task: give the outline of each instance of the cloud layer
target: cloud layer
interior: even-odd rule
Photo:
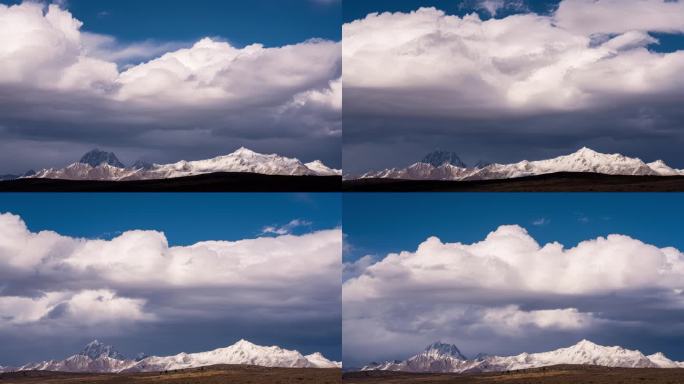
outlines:
[[[5,143],[24,139],[23,148],[50,141],[53,148],[65,147],[64,142],[70,142],[74,158],[84,148],[95,145],[118,147],[141,156],[155,156],[162,145],[175,160],[192,152],[186,147],[204,144],[203,154],[195,153],[194,157],[229,152],[241,143],[265,150],[299,155],[307,160],[313,159],[313,151],[301,143],[326,143],[318,155],[338,151],[341,129],[340,43],[314,39],[297,44],[270,48],[257,43],[240,48],[214,38],[205,38],[185,48],[169,51],[158,57],[137,65],[118,66],[115,60],[149,58],[161,52],[161,48],[174,49],[174,44],[142,42],[125,46],[108,37],[81,31],[82,23],[57,5],[44,6],[38,3],[28,2],[16,6],[0,5],[0,98],[6,106],[0,109],[0,132]],[[195,141],[183,143],[191,135]]]
[[[297,236],[287,235],[230,241],[206,241],[187,246],[170,246],[163,232],[130,230],[110,240],[73,238],[49,231],[31,232],[20,217],[7,213],[0,216],[0,335],[29,339],[43,334],[49,344],[51,340],[88,334],[98,337],[129,335],[147,329],[148,336],[162,328],[181,324],[190,332],[195,323],[203,323],[207,330],[229,327],[236,334],[246,323],[275,329],[287,325],[305,324],[317,332],[327,326],[328,337],[336,332],[331,320],[340,317],[340,277],[341,231],[337,229],[313,232]],[[215,336],[220,338],[227,330],[222,328]]]
[[[656,317],[666,333],[678,327],[677,318],[683,311],[684,254],[675,248],[660,248],[623,235],[612,235],[584,241],[569,249],[558,243],[538,244],[521,226],[501,226],[481,241],[473,244],[445,243],[434,237],[424,240],[416,250],[391,254],[367,267],[343,284],[345,356],[352,364],[376,359],[405,357],[430,342],[441,339],[454,342],[473,355],[480,352],[495,353],[516,353],[560,346],[579,338],[602,338],[618,344],[639,333],[654,334],[649,322]],[[611,339],[611,333],[624,335]]]
[[[671,102],[684,99],[684,81],[677,74],[684,70],[684,51],[661,53],[650,50],[648,46],[659,42],[649,32],[684,33],[684,3],[663,1],[563,0],[556,12],[549,15],[525,13],[483,20],[475,13],[459,17],[434,8],[422,8],[410,13],[372,14],[343,26],[345,103],[345,143],[350,143],[351,168],[371,144],[399,145],[412,140],[425,148],[451,135],[463,142],[482,140],[493,134],[511,135],[516,132],[528,153],[540,153],[538,146],[559,147],[558,136],[570,136],[574,144],[584,142],[588,145],[602,137],[612,137],[614,149],[624,137],[637,134],[657,136],[674,129],[667,120],[682,117],[668,110]],[[505,153],[510,150],[496,142],[484,142],[478,146],[490,146]],[[613,121],[613,127],[606,127],[602,120],[621,115],[624,121]],[[516,161],[527,155],[520,149]],[[468,144],[453,149],[467,151]],[[635,104],[641,114],[633,117]],[[491,12],[496,12],[495,2],[490,3]],[[535,143],[527,134],[536,134]],[[562,117],[568,122],[558,124]],[[682,132],[667,132],[678,136]],[[596,116],[586,119],[588,113]]]

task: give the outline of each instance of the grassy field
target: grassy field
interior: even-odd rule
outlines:
[[[141,384],[145,383],[162,384],[254,384],[332,384],[341,383],[341,369],[302,369],[270,368],[250,366],[232,366],[227,365],[177,371],[130,374],[75,374],[51,372],[39,372],[35,371],[0,374],[0,384],[80,384],[87,383],[100,384]]]
[[[586,173],[556,173],[553,174],[501,180],[463,181],[423,181],[380,179],[348,180],[343,182],[343,190],[350,192],[419,192],[423,191],[466,192],[617,192],[657,192],[684,191],[684,176],[620,176]]]
[[[501,373],[463,374],[427,374],[388,372],[359,372],[345,373],[342,381],[346,384],[407,384],[411,383],[420,384],[638,384],[679,384],[684,383],[684,369],[643,369],[613,368],[589,366],[574,366],[568,365]]]

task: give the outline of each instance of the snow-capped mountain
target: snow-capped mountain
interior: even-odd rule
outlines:
[[[639,351],[626,349],[618,346],[609,347],[601,346],[586,340],[582,340],[577,344],[567,348],[563,348],[548,352],[536,353],[524,353],[514,356],[499,356],[479,355],[472,359],[466,359],[454,345],[450,348],[435,348],[431,345],[424,351],[406,360],[380,363],[372,363],[362,368],[362,370],[382,370],[416,372],[444,372],[457,373],[480,372],[495,372],[526,369],[565,364],[631,368],[684,368],[684,362],[675,362],[669,359],[661,353],[646,356]]]
[[[78,163],[87,164],[93,167],[96,167],[102,164],[107,164],[117,168],[126,168],[119,160],[114,153],[102,151],[98,149],[95,149],[82,156]]]
[[[191,354],[181,353],[177,355],[165,357],[158,357],[154,356],[146,358],[126,369],[126,371],[139,372],[144,372],[164,370],[173,370],[220,364],[241,364],[271,367],[300,368],[340,368],[338,364],[327,359],[320,354],[309,355],[311,360],[297,351],[288,350],[275,346],[266,347],[256,345],[241,339],[237,344],[211,351]]]
[[[86,345],[82,351],[63,360],[52,360],[35,363],[30,363],[14,369],[5,369],[7,370],[22,371],[33,370],[50,371],[73,372],[91,372],[95,373],[118,372],[128,367],[136,361],[127,359],[124,355],[115,350],[112,346],[106,345],[96,340]]]
[[[95,150],[88,153],[78,162],[61,169],[45,169],[25,178],[36,178],[78,180],[103,180],[116,181],[166,179],[221,172],[253,173],[271,175],[304,176],[341,176],[341,170],[336,170],[326,166],[321,161],[316,161],[305,164],[297,159],[284,157],[274,154],[260,154],[245,148],[241,148],[230,154],[209,159],[194,161],[181,161],[170,164],[152,164],[140,161],[129,167],[125,167],[112,153]]]
[[[96,340],[88,344],[80,353],[63,360],[53,360],[27,364],[20,367],[12,368],[8,367],[0,368],[0,372],[36,370],[45,371],[107,373],[134,372],[146,372],[192,368],[220,364],[230,364],[255,365],[269,367],[294,368],[341,368],[341,363],[329,360],[319,353],[315,353],[305,356],[294,350],[288,350],[275,346],[259,346],[244,340],[238,342],[228,347],[200,353],[182,353],[172,356],[161,357],[153,356],[129,359],[110,346],[101,343]]]
[[[452,152],[443,151],[437,150],[426,155],[421,161],[421,163],[429,164],[435,167],[438,167],[445,164],[449,164],[458,167],[465,168],[466,166],[461,160],[456,153]]]
[[[582,148],[575,153],[546,160],[532,161],[525,160],[517,163],[509,164],[493,164],[479,163],[477,167],[468,168],[462,162],[459,166],[448,162],[437,165],[428,159],[405,168],[399,169],[395,168],[374,172],[370,172],[360,176],[361,179],[380,178],[420,180],[450,180],[457,181],[506,179],[562,172],[582,172],[615,175],[636,175],[669,176],[684,175],[684,171],[671,168],[661,160],[650,163],[645,163],[637,158],[632,158],[619,154],[603,154],[587,148]]]
[[[104,356],[115,359],[121,360],[125,360],[126,358],[124,355],[114,349],[112,346],[104,344],[97,340],[94,340],[86,345],[79,355],[90,357],[92,359],[96,359],[100,357]]]
[[[659,352],[654,354],[647,356],[648,359],[654,363],[659,367],[664,368],[684,368],[684,362],[677,362],[672,360],[668,358],[662,353]]]
[[[439,342],[430,345],[422,352],[404,361],[396,361],[380,363],[381,364],[374,363],[363,368],[363,370],[381,370],[396,371],[419,372],[455,372],[466,371],[472,364],[460,351],[455,345],[446,344]]]

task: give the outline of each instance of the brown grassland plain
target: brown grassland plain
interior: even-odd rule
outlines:
[[[228,384],[334,384],[341,383],[342,372],[338,369],[307,369],[285,368],[269,368],[252,366],[230,365],[220,365],[195,369],[161,372],[126,374],[78,374],[32,371],[0,374],[0,384],[80,384],[87,383],[100,384]]]
[[[563,365],[551,367],[499,373],[467,374],[436,374],[385,372],[352,372],[343,374],[343,383],[348,384],[407,384],[411,383],[420,384],[638,384],[679,384],[684,383],[684,369],[645,369],[613,368],[590,366],[582,366]]]

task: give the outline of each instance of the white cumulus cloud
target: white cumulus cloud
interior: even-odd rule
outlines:
[[[684,5],[683,1],[659,0],[562,0],[554,16],[555,21],[560,27],[586,34],[606,33],[619,34],[631,31],[646,31],[676,33],[684,33]]]
[[[597,107],[610,98],[657,94],[669,95],[681,93],[684,83],[675,75],[684,69],[684,52],[656,53],[646,48],[657,41],[646,33],[652,31],[678,31],[684,21],[681,2],[645,1],[612,1],[575,1],[567,0],[562,2],[558,12],[549,16],[531,13],[517,14],[499,19],[482,20],[474,13],[460,17],[432,8],[422,8],[410,13],[392,13],[372,14],[343,26],[343,77],[346,88],[363,90],[367,97],[354,105],[377,109],[406,109],[422,115],[488,116],[493,111],[516,114],[533,112],[573,110]],[[592,19],[583,15],[589,14],[602,20],[616,20],[616,24],[596,22],[606,27],[600,30],[575,24],[576,9],[583,10],[576,20]],[[639,14],[642,9],[646,17],[617,17],[615,12]],[[596,33],[604,34],[607,40],[597,45]],[[640,20],[634,25],[620,25],[633,20]]]
[[[164,234],[156,231],[129,230],[110,240],[88,239],[64,236],[51,231],[31,232],[19,216],[0,213],[0,313],[0,328],[19,325],[72,324],[76,323],[89,326],[121,320],[136,322],[162,319],[166,321],[222,316],[228,313],[246,318],[258,315],[260,319],[315,319],[339,310],[340,285],[341,231],[336,229],[311,232],[297,236],[287,235],[230,241],[205,241],[186,246],[170,246]]]
[[[133,322],[154,320],[154,315],[146,313],[143,308],[146,300],[122,297],[110,290],[103,289],[99,290],[84,290],[76,292],[46,292],[38,298],[26,297],[0,296],[0,310],[3,314],[0,320],[0,327],[6,327],[12,325],[28,325],[42,323],[47,323],[52,326],[94,326],[106,324],[115,324],[123,322]]]

